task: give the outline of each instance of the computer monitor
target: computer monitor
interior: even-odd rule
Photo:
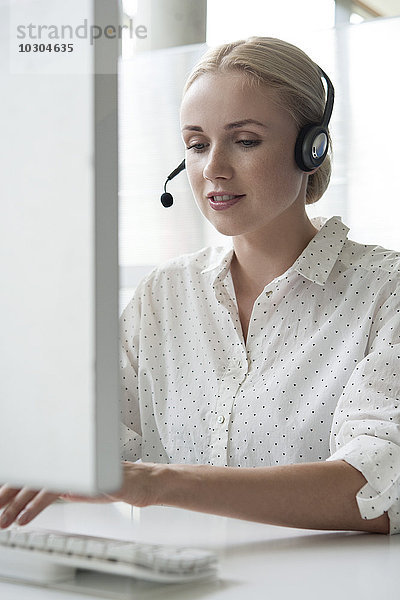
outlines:
[[[0,0],[0,78],[1,182],[0,205],[0,483],[88,494],[120,488],[122,474],[119,443],[118,270],[117,139],[117,64],[120,40],[111,33],[118,30],[119,4],[108,0],[28,1]]]

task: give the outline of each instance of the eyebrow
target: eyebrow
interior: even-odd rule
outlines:
[[[226,125],[224,127],[225,130],[230,130],[242,127],[249,124],[254,124],[260,126],[264,128],[268,128],[268,126],[256,120],[252,119],[244,119],[244,120],[233,122]],[[182,131],[188,130],[193,131],[203,132],[203,130],[200,126],[189,125],[182,128]]]

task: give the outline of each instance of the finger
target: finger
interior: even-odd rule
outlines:
[[[5,506],[19,493],[20,489],[16,488],[9,487],[6,483],[0,487],[0,508],[3,508]]]
[[[66,493],[68,494],[60,494],[62,495],[60,497],[64,500],[72,502],[83,502],[88,501],[91,499],[86,496],[73,494]]]
[[[72,494],[62,494],[60,497],[64,500],[72,502],[79,502],[98,503],[102,503],[113,502],[107,494],[99,496],[88,496]]]
[[[18,517],[17,522],[20,525],[25,525],[30,522],[41,512],[56,500],[59,496],[58,494],[50,493],[45,490],[41,490],[26,507]]]
[[[6,507],[1,516],[0,521],[0,527],[3,528],[7,527],[13,523],[21,512],[26,506],[39,492],[25,488],[23,488],[12,498]]]

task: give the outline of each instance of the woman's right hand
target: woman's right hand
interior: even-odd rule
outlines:
[[[0,509],[4,509],[0,517],[0,529],[5,529],[16,521],[18,525],[24,525],[28,523],[60,496],[57,494],[48,492],[44,489],[40,490],[33,490],[25,487],[21,489],[12,487],[4,483],[0,488]]]
[[[147,463],[131,463],[123,460],[123,484],[120,490],[112,494],[101,494],[97,496],[85,496],[66,494],[59,494],[51,493],[44,489],[40,490],[35,490],[25,487],[21,489],[11,487],[7,484],[0,486],[0,509],[5,508],[0,518],[0,529],[8,527],[15,522],[19,525],[25,525],[30,522],[42,511],[59,497],[67,501],[78,502],[108,503],[113,502],[125,502],[134,506],[143,507],[158,503],[158,488],[154,483],[160,479],[153,476],[157,472],[163,472],[168,468],[174,468],[170,465]]]

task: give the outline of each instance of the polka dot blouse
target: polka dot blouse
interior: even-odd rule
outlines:
[[[362,518],[369,519],[388,512],[391,533],[400,533],[400,254],[377,246],[359,244],[347,238],[348,229],[339,217],[311,219],[318,232],[292,266],[267,285],[254,304],[246,342],[243,337],[230,270],[233,249],[209,248],[170,261],[144,278],[121,317],[121,370],[123,397],[122,411],[124,459],[169,463],[184,463],[252,467],[343,459],[363,473],[367,481],[356,497]]]

